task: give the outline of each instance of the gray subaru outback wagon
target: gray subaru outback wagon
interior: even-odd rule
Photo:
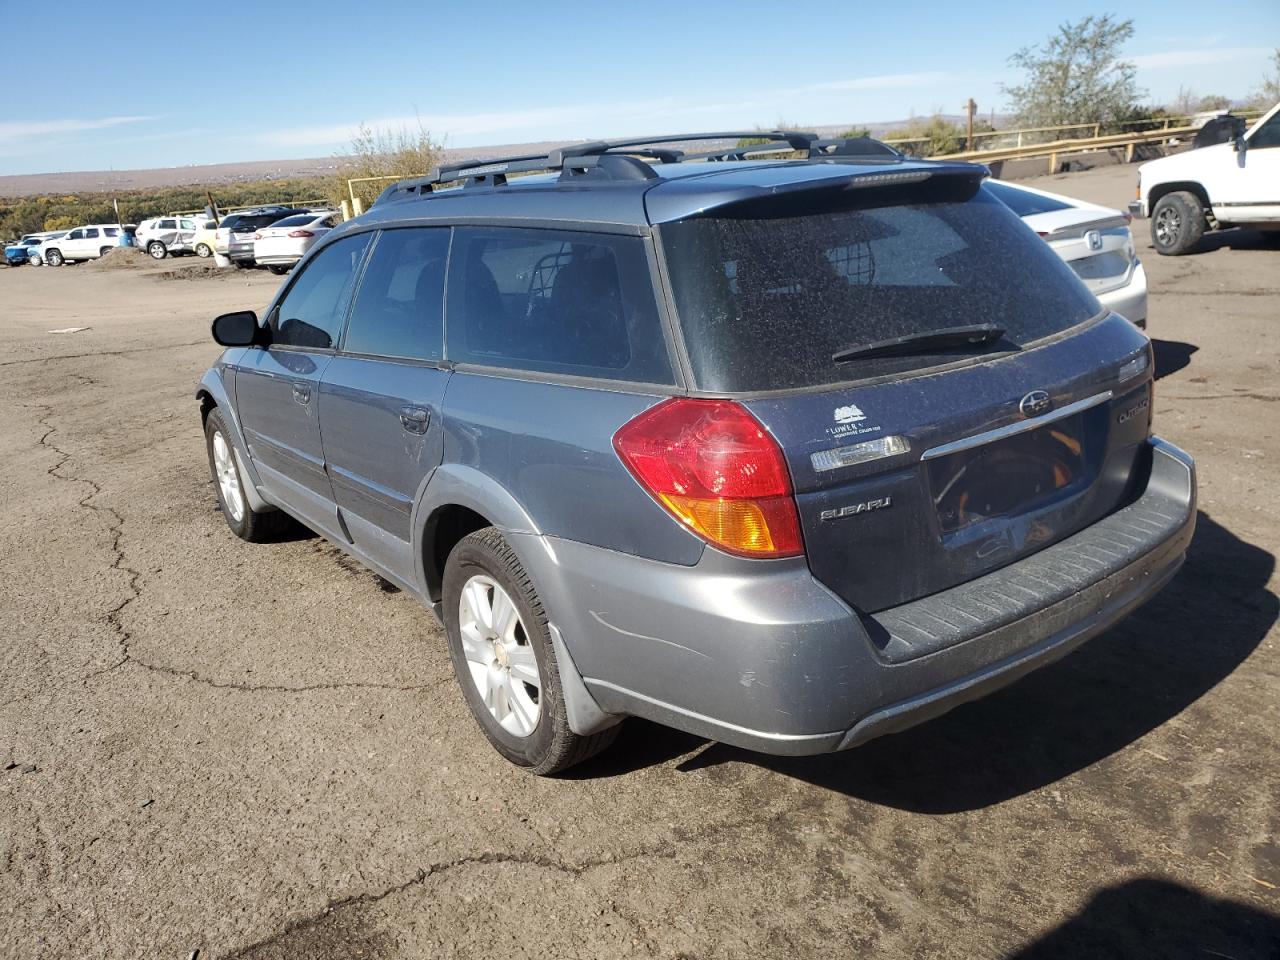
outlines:
[[[500,754],[540,774],[564,769],[610,744],[623,717],[635,715],[728,743],[781,755],[837,751],[935,716],[1058,658],[1149,600],[1179,570],[1194,528],[1196,474],[1190,457],[1151,433],[1152,354],[1145,334],[1106,309],[1015,215],[981,189],[983,167],[908,159],[873,141],[823,141],[810,134],[776,130],[751,149],[713,149],[723,133],[582,144],[543,156],[456,165],[390,187],[366,214],[335,229],[308,254],[265,311],[217,317],[212,334],[226,348],[197,391],[221,510],[234,533],[251,542],[269,536],[285,514],[304,523],[428,606],[443,622],[459,686],[479,725]]]

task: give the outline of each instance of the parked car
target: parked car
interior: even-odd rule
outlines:
[[[308,250],[340,221],[335,211],[314,211],[309,213],[296,214],[277,221],[255,232],[253,240],[253,259],[259,265],[265,265],[274,274],[284,274],[303,257]]]
[[[17,266],[29,262],[31,252],[38,248],[48,234],[40,233],[25,235],[18,240],[10,244],[6,244],[4,249],[5,261],[11,266]]]
[[[194,251],[194,239],[199,221],[192,217],[170,216],[142,221],[137,228],[136,243],[155,259],[164,259],[167,255],[187,253]]]
[[[66,236],[69,231],[56,231],[43,236],[38,243],[29,248],[27,262],[33,266],[40,266],[44,264],[44,251],[47,246]]]
[[[216,221],[209,219],[198,219],[196,223],[196,229],[191,241],[192,250],[198,257],[207,258],[212,256],[215,250],[218,225]]]
[[[367,213],[332,230],[307,253],[265,311],[218,316],[212,335],[226,350],[197,388],[212,475],[226,523],[243,540],[264,540],[286,514],[319,532],[438,614],[467,707],[499,753],[539,774],[565,768],[604,747],[629,714],[765,753],[806,754],[845,749],[940,714],[1058,658],[1148,601],[1181,567],[1196,519],[1193,461],[1151,432],[1152,353],[1146,336],[1095,298],[1064,263],[986,190],[979,165],[816,153],[812,134],[771,132],[809,160],[686,161],[671,142],[638,158],[642,140],[587,144],[547,156],[458,165],[388,188]],[[734,139],[755,134],[693,134],[689,140]]]
[[[1152,218],[1151,235],[1156,251],[1164,255],[1181,255],[1193,251],[1206,230],[1245,226],[1280,236],[1280,120],[1279,102],[1246,131],[1238,117],[1234,136],[1226,142],[1213,142],[1201,147],[1141,164],[1136,200],[1128,206],[1133,216]]]
[[[989,179],[984,187],[1022,218],[1080,278],[1101,303],[1145,329],[1147,321],[1147,282],[1145,270],[1137,256],[1129,225],[1131,216],[1127,213],[1025,186]]]
[[[41,248],[41,258],[50,266],[58,267],[63,264],[95,259],[117,246],[131,244],[130,228],[117,224],[92,224],[72,229],[59,239],[44,243]]]
[[[258,230],[286,217],[310,212],[303,209],[281,206],[272,206],[231,214],[223,218],[216,234],[217,251],[229,257],[237,267],[254,266],[254,235]]]

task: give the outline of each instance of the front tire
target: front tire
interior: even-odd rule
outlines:
[[[268,270],[273,274],[277,276],[287,274],[290,268],[285,265],[268,265]]]
[[[208,245],[203,243],[201,243],[196,246],[195,253],[201,258],[207,258],[212,256],[212,251]]]
[[[1207,223],[1200,197],[1188,191],[1178,191],[1164,195],[1156,204],[1152,212],[1151,232],[1153,243],[1158,253],[1168,256],[1178,256],[1190,253],[1204,235]]]
[[[165,258],[167,254],[167,250],[163,242],[157,241],[151,241],[147,247],[147,251],[151,257],[157,260],[161,260]]]
[[[248,542],[262,542],[272,539],[287,521],[286,515],[278,511],[255,511],[249,503],[234,452],[232,437],[221,411],[215,408],[208,415],[205,426],[206,442],[212,478],[217,492],[218,503],[227,524],[235,535]]]
[[[58,267],[64,264],[64,260],[59,250],[54,249],[49,251],[48,251],[46,256],[47,264],[52,267]]]
[[[444,569],[443,610],[451,659],[468,707],[493,747],[508,760],[540,776],[556,773],[585,760],[609,746],[618,735],[618,725],[584,738],[569,727],[558,667],[543,606],[514,551],[495,528],[488,527],[464,537],[451,552]]]

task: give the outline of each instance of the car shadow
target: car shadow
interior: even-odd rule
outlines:
[[[730,762],[751,764],[866,801],[915,812],[943,814],[983,808],[1044,787],[1117,751],[1179,714],[1232,672],[1257,647],[1280,616],[1280,600],[1266,588],[1275,566],[1274,555],[1241,539],[1202,512],[1185,568],[1165,590],[1131,617],[1067,657],[982,700],[965,705],[933,721],[845,752],[811,757],[774,757],[712,742],[676,767],[684,773]],[[631,720],[623,742],[580,772],[583,777],[619,775],[692,752],[703,740]]]
[[[1183,369],[1190,364],[1192,355],[1199,351],[1199,346],[1186,342],[1151,339],[1155,366],[1155,379],[1159,380]]]
[[[1081,958],[1122,957],[1128,960],[1175,960],[1179,958],[1234,958],[1238,960],[1272,960],[1280,956],[1280,916],[1236,900],[1212,898],[1178,883],[1153,877],[1142,877],[1099,890],[1079,913],[1009,956],[1005,960],[1077,960]]]

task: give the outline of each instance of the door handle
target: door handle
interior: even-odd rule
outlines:
[[[304,405],[309,403],[311,399],[311,390],[309,386],[296,383],[292,385],[292,395],[294,400],[299,403]]]
[[[405,406],[400,409],[399,416],[402,426],[406,431],[416,434],[425,434],[430,422],[430,411],[425,408],[413,406]]]

